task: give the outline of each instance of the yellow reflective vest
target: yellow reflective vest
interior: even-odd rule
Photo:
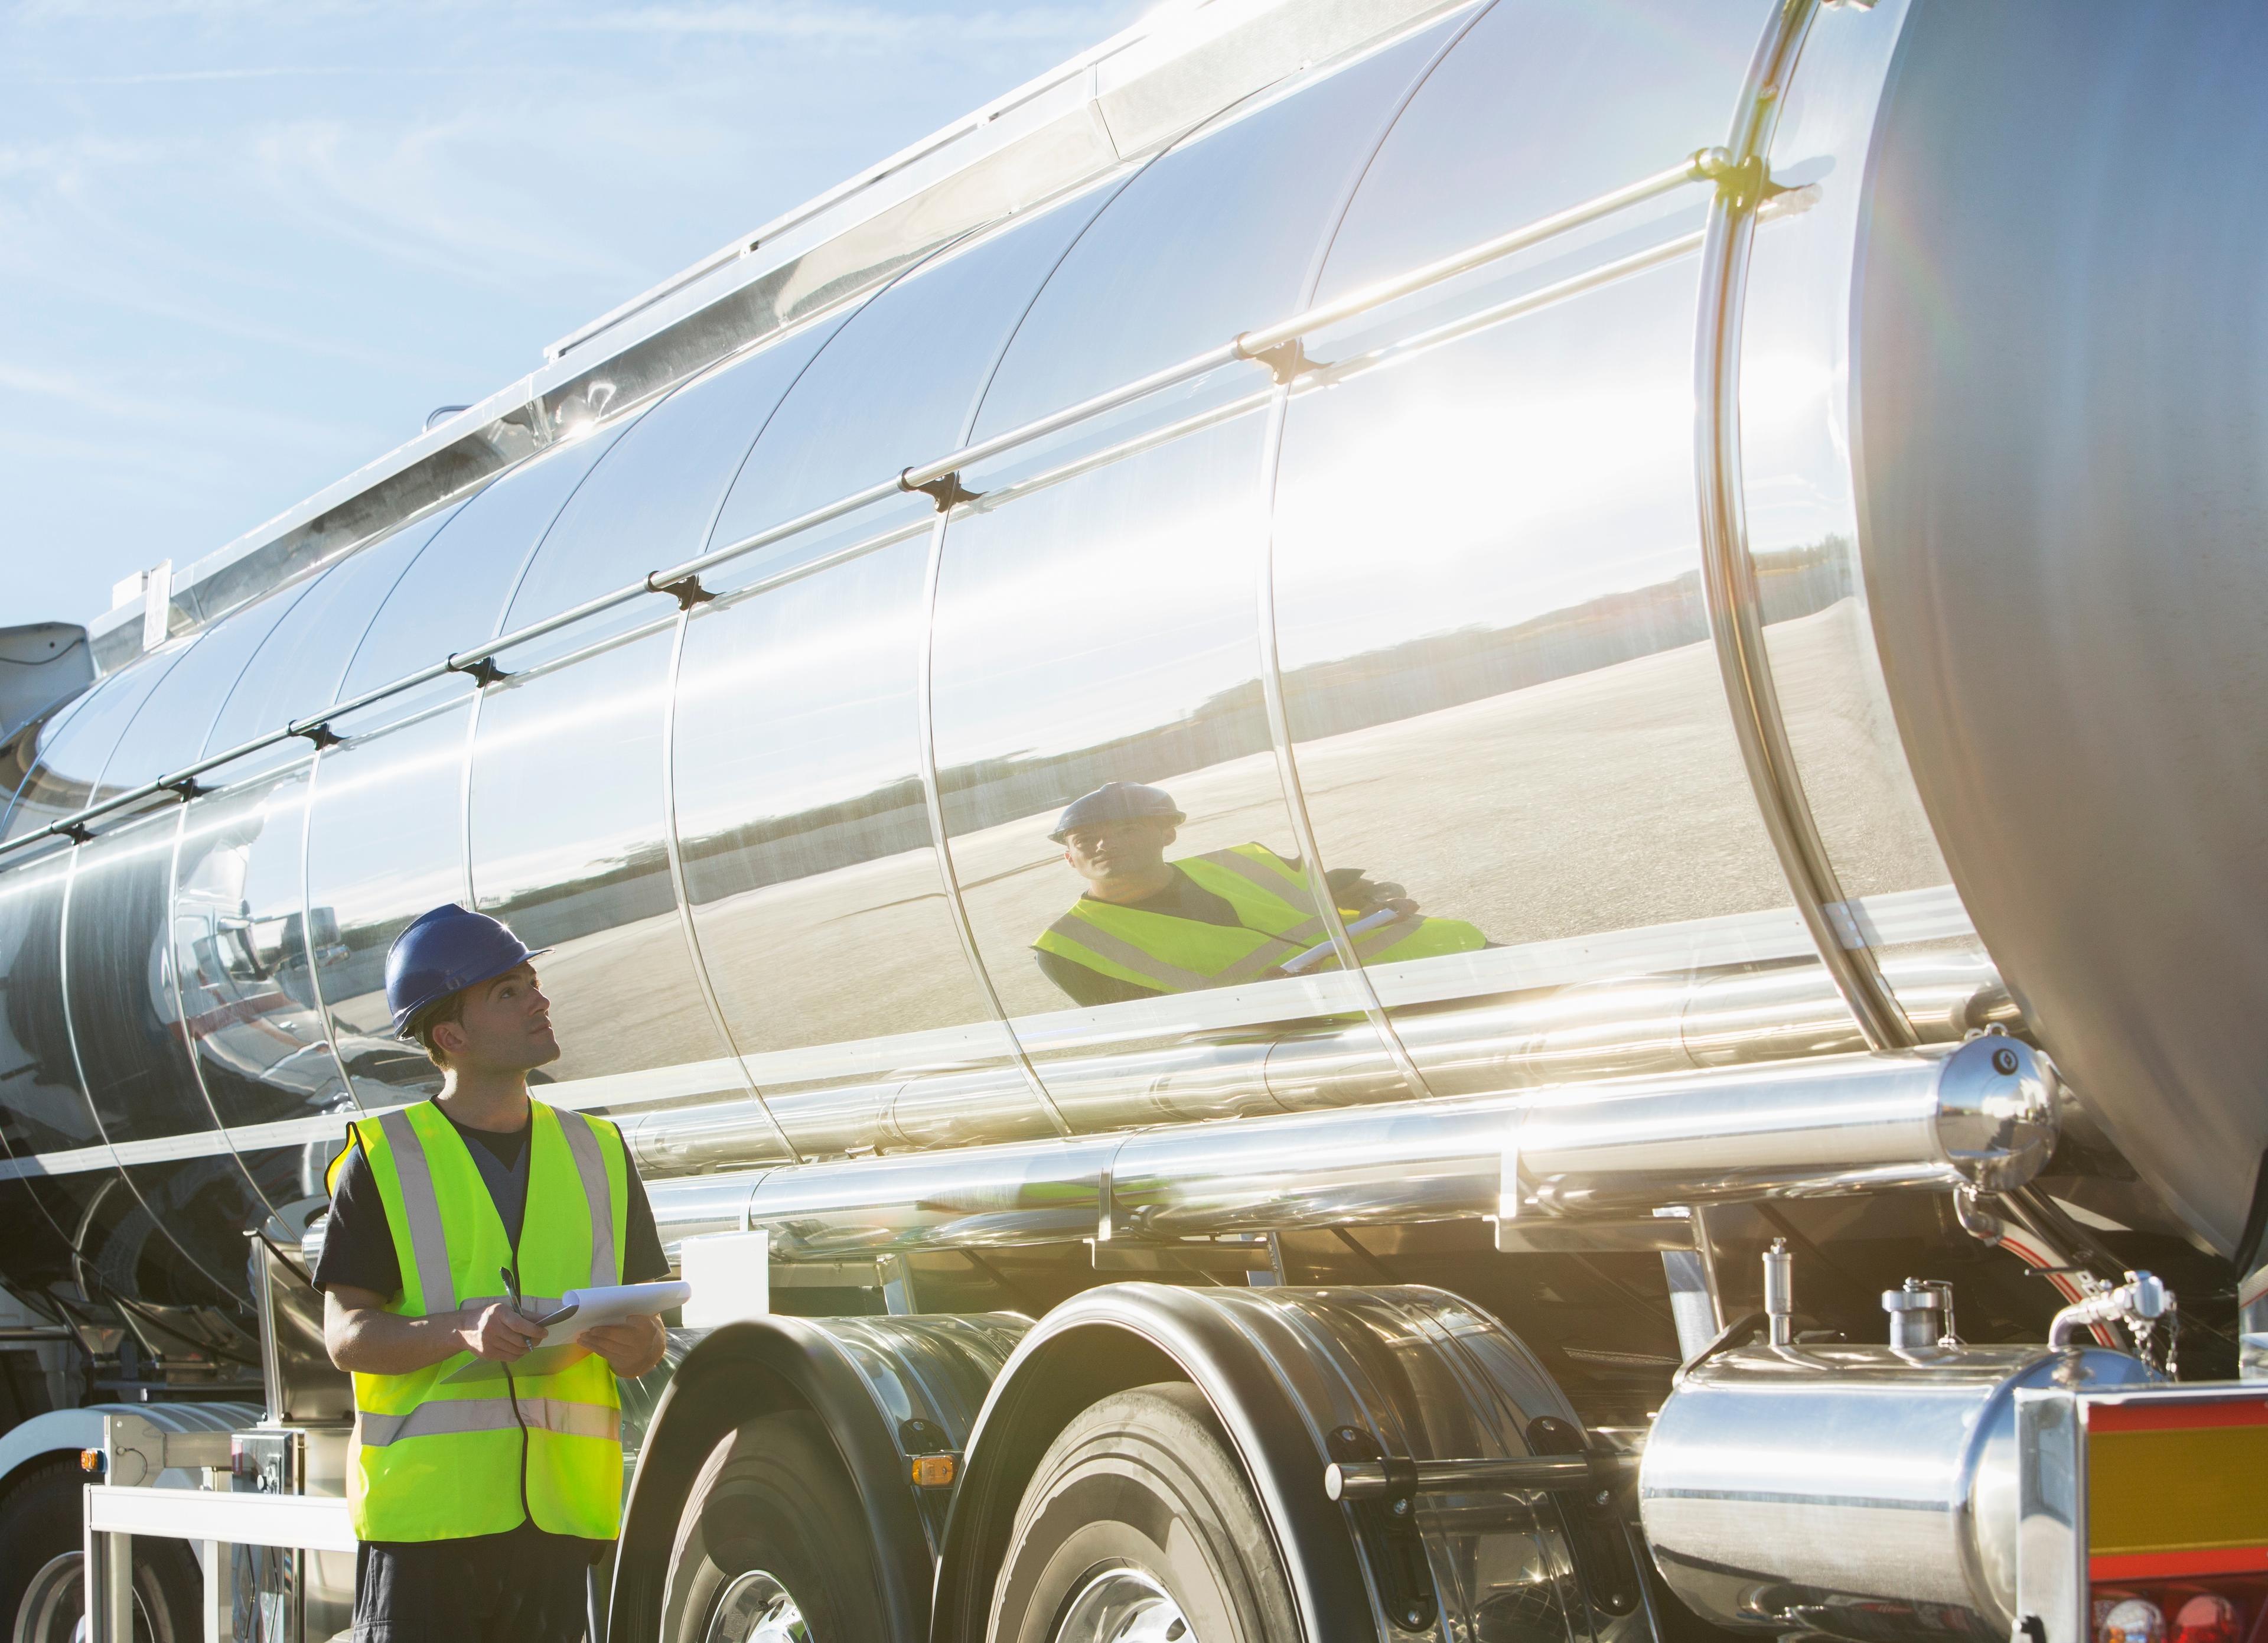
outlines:
[[[1038,938],[1034,946],[1099,972],[1164,994],[1230,985],[1251,980],[1329,938],[1303,869],[1254,842],[1173,863],[1201,888],[1229,903],[1241,924],[1225,926],[1083,897]],[[1366,963],[1390,962],[1482,948],[1487,939],[1475,925],[1455,919],[1419,917],[1397,920],[1352,936],[1356,954]],[[1336,957],[1326,956],[1316,968],[1336,968]],[[1360,914],[1343,908],[1344,921],[1352,923]]]
[[[602,1358],[572,1348],[537,1347],[513,1367],[461,1353],[408,1374],[354,1374],[356,1420],[347,1475],[351,1521],[361,1540],[428,1542],[504,1532],[530,1519],[544,1531],[602,1540],[619,1534],[622,1477],[619,1396],[614,1371]],[[449,1312],[473,1302],[503,1299],[502,1270],[514,1270],[526,1310],[540,1316],[570,1289],[621,1283],[630,1164],[619,1131],[610,1122],[532,1102],[526,1205],[519,1249],[515,1250],[466,1142],[432,1101],[350,1124],[349,1146],[331,1166],[330,1184],[353,1146],[361,1146],[386,1209],[404,1286],[386,1309],[409,1317]]]

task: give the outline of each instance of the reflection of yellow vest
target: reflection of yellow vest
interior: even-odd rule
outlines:
[[[1258,844],[1248,844],[1175,862],[1200,888],[1230,903],[1241,925],[1224,926],[1084,897],[1036,939],[1035,947],[1099,972],[1163,994],[1229,985],[1253,979],[1329,938],[1303,870]],[[1370,964],[1479,949],[1486,941],[1479,929],[1461,920],[1424,917],[1395,921],[1352,937],[1358,956]],[[1315,968],[1336,968],[1336,955],[1328,955]],[[1359,916],[1355,910],[1341,909],[1348,922]]]
[[[359,1539],[430,1542],[506,1531],[529,1518],[545,1531],[604,1540],[618,1535],[622,1476],[618,1390],[611,1367],[593,1353],[545,1372],[539,1346],[519,1371],[461,1352],[410,1374],[355,1374],[357,1418],[347,1479],[352,1523]],[[404,1287],[387,1310],[410,1316],[448,1312],[478,1300],[501,1299],[502,1269],[513,1268],[529,1312],[549,1311],[569,1288],[621,1283],[629,1176],[623,1142],[613,1124],[532,1102],[526,1197],[519,1250],[515,1252],[467,1143],[431,1101],[350,1125],[350,1145],[361,1145],[389,1219]],[[463,1381],[451,1378],[475,1363],[482,1370]]]

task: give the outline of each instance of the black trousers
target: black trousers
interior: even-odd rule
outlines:
[[[553,1535],[526,1522],[504,1534],[431,1542],[359,1544],[357,1550],[353,1643],[582,1643],[586,1637],[588,1574],[593,1563],[611,1550],[611,1544]]]

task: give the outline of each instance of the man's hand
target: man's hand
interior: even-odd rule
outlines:
[[[1338,868],[1326,873],[1326,881],[1342,914],[1352,913],[1359,917],[1388,909],[1405,917],[1416,915],[1419,907],[1400,883],[1371,880],[1364,870],[1357,868]]]
[[[662,1360],[666,1341],[665,1328],[659,1316],[650,1315],[586,1330],[577,1343],[604,1358],[619,1378],[637,1378],[651,1371]]]
[[[453,1331],[460,1349],[468,1351],[483,1359],[510,1363],[524,1356],[545,1332],[504,1300],[474,1303],[459,1309]]]

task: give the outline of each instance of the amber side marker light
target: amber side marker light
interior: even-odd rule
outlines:
[[[104,1451],[95,1448],[86,1448],[79,1452],[79,1462],[82,1471],[90,1474],[99,1474],[103,1469]]]
[[[949,1454],[933,1454],[913,1457],[911,1461],[911,1481],[915,1486],[924,1488],[942,1488],[951,1486],[955,1478],[957,1468],[956,1457]]]

